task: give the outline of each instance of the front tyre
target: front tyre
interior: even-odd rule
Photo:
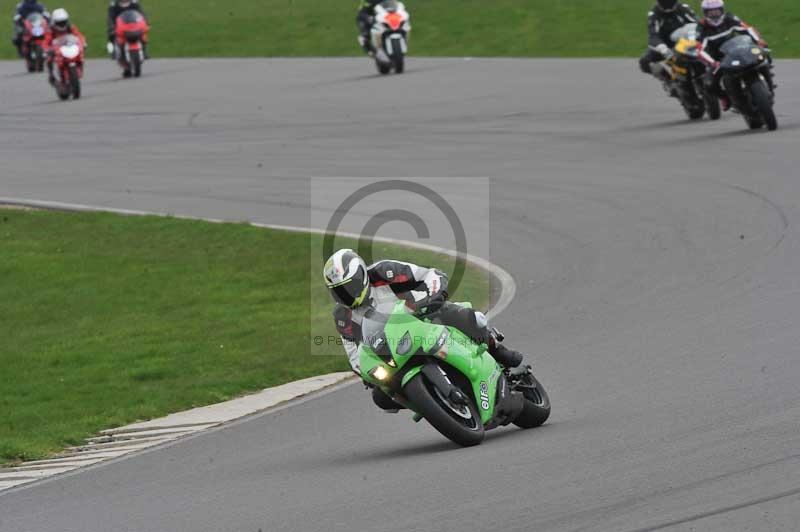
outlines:
[[[44,69],[45,60],[44,49],[39,45],[34,46],[34,54],[35,70],[38,72],[42,72]]]
[[[81,96],[81,88],[80,79],[78,74],[78,70],[76,66],[69,66],[70,86],[70,91],[72,95],[73,99],[79,99]]]
[[[130,54],[131,61],[130,67],[132,75],[137,78],[141,76],[142,62],[141,53],[138,49],[136,52]]]
[[[547,392],[538,380],[532,374],[527,377],[528,383],[525,387],[520,386],[517,390],[523,393],[524,401],[523,412],[512,422],[517,426],[524,429],[537,427],[545,423],[549,417],[551,410],[551,404]]]
[[[719,99],[716,95],[712,94],[711,95],[708,91],[704,91],[703,98],[708,115],[710,120],[715,121],[720,119],[722,114],[721,107]]]
[[[392,59],[394,69],[397,74],[404,73],[404,57],[402,54],[398,54]]]
[[[438,431],[453,442],[466,447],[480,444],[484,438],[484,429],[477,409],[473,401],[469,400],[465,406],[456,405],[447,399],[420,373],[411,379],[404,389],[405,395],[419,413]]]
[[[768,89],[764,82],[759,80],[751,85],[750,88],[753,104],[763,119],[769,131],[775,131],[778,127],[777,119],[774,112],[772,99]]]

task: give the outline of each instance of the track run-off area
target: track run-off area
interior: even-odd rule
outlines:
[[[629,60],[411,59],[403,76],[378,77],[367,59],[157,60],[147,63],[143,79],[124,82],[111,62],[89,61],[82,100],[60,103],[44,78],[23,74],[21,62],[0,62],[0,196],[296,226],[309,224],[309,177],[484,177],[490,179],[490,260],[510,272],[517,284],[514,302],[495,320],[513,346],[523,348],[551,396],[554,411],[546,426],[529,431],[507,428],[490,432],[481,447],[458,449],[427,425],[378,411],[361,385],[348,386],[166,446],[0,494],[0,531],[83,532],[166,530],[217,531],[616,531],[794,531],[800,519],[800,120],[800,62],[776,62],[778,132],[747,131],[743,119],[728,112],[719,122],[688,123],[678,104]]]

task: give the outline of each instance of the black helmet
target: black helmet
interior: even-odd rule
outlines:
[[[350,308],[355,308],[361,305],[367,298],[370,292],[370,286],[366,263],[357,253],[350,249],[341,249],[335,253],[326,261],[323,273],[325,283],[333,298],[339,303]]]
[[[658,5],[662,11],[667,12],[672,12],[677,8],[678,4],[678,0],[657,0]]]

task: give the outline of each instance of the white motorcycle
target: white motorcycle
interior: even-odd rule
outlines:
[[[411,28],[409,21],[410,17],[403,3],[395,0],[386,0],[376,6],[375,11],[374,23],[371,30],[372,43],[377,69],[382,74],[389,74],[393,68],[396,73],[403,73],[405,64],[405,56],[408,51],[408,38]]]

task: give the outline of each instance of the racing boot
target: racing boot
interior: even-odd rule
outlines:
[[[520,365],[525,357],[521,352],[510,349],[502,344],[493,337],[488,344],[489,348],[489,353],[497,362],[499,364],[505,368],[515,368]]]
[[[368,36],[364,34],[360,34],[358,37],[358,42],[361,47],[366,54],[371,56],[373,55],[372,51],[372,47],[370,45],[369,41]]]

